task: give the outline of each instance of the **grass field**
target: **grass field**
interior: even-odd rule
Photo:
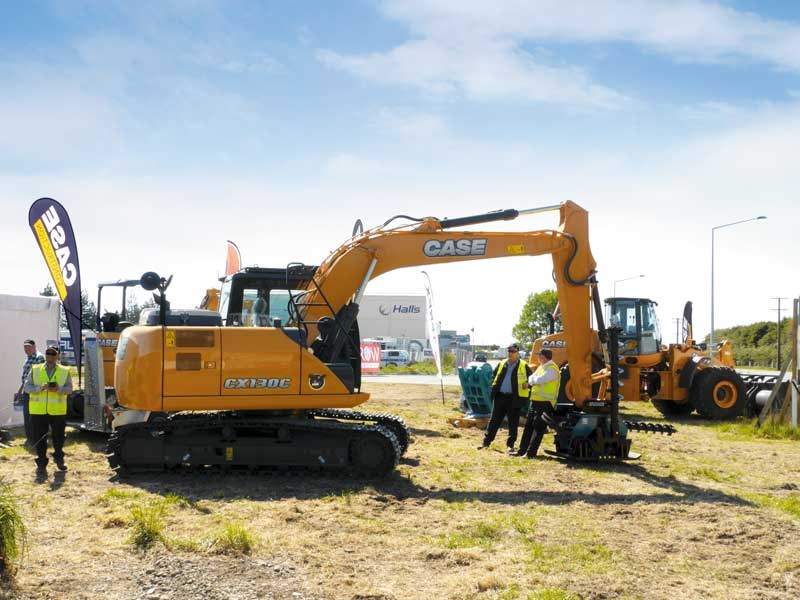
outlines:
[[[169,474],[117,481],[106,466],[102,438],[70,432],[66,449],[70,470],[65,477],[35,484],[33,459],[19,446],[0,451],[0,475],[19,495],[29,534],[27,553],[9,598],[272,598],[352,600],[418,598],[469,599],[710,598],[777,599],[800,598],[800,444],[779,430],[764,438],[746,422],[721,425],[690,417],[677,423],[678,433],[672,437],[634,434],[634,449],[644,454],[639,461],[621,465],[575,465],[548,458],[533,461],[505,456],[503,429],[490,452],[476,452],[482,431],[452,428],[445,419],[457,415],[458,389],[447,389],[443,406],[438,386],[369,384],[370,410],[389,410],[406,418],[414,440],[395,474],[378,481],[284,475]],[[655,421],[661,418],[648,404],[623,405],[623,414]]]

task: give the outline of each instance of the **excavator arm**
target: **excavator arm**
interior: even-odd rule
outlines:
[[[339,331],[346,331],[358,312],[351,307],[358,305],[368,282],[386,272],[405,267],[518,256],[551,255],[566,340],[571,373],[571,392],[578,407],[592,397],[591,351],[592,347],[592,332],[590,324],[591,285],[594,281],[595,265],[588,240],[588,212],[569,200],[561,205],[523,211],[509,210],[456,219],[423,218],[412,224],[387,228],[390,222],[355,236],[329,255],[319,268],[303,299],[298,304],[298,323],[306,327],[310,339],[316,338],[325,327],[320,323],[337,315],[345,322],[339,324]],[[481,232],[458,230],[454,228],[499,220],[507,220],[520,215],[558,209],[560,213],[559,229],[521,232]],[[318,343],[315,351],[324,353],[328,348]]]

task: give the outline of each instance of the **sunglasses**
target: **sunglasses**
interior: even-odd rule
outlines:
[[[45,352],[46,356],[58,356],[58,353],[54,352]]]

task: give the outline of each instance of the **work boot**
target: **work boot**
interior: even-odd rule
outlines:
[[[35,481],[39,483],[46,481],[48,475],[47,472],[46,466],[37,466],[35,478]]]
[[[66,465],[63,460],[59,461],[56,461],[56,465],[59,471],[66,471],[69,469]]]
[[[543,436],[543,435],[536,435],[533,439],[526,453],[526,457],[530,459],[535,458],[538,452]]]

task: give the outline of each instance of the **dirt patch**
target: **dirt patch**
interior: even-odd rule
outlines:
[[[379,481],[331,477],[186,475],[150,476],[120,482],[112,478],[102,453],[102,439],[72,432],[67,478],[35,484],[32,457],[13,448],[0,454],[0,474],[19,494],[32,537],[13,598],[308,598],[332,600],[416,598],[523,598],[543,596],[558,598],[800,598],[800,516],[792,512],[800,499],[795,480],[800,468],[800,445],[796,442],[731,438],[701,419],[684,419],[676,436],[632,435],[642,459],[632,464],[578,466],[547,458],[529,460],[505,456],[502,430],[493,451],[476,452],[482,431],[452,428],[446,418],[457,416],[458,390],[447,387],[443,406],[439,386],[368,384],[371,410],[387,410],[403,416],[411,427],[413,442],[394,475]],[[132,505],[163,502],[163,539],[143,553],[130,546]],[[244,527],[255,540],[249,556],[216,555],[207,541],[232,523]],[[660,416],[647,405],[625,405],[623,412],[638,419],[659,420]]]

